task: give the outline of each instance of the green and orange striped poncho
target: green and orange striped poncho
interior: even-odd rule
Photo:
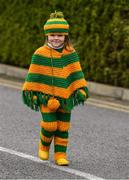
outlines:
[[[65,109],[66,110],[71,110],[74,106],[84,102],[84,99],[79,98],[79,90],[80,88],[84,90],[86,94],[87,95],[85,99],[88,97],[88,93],[87,84],[83,73],[80,65],[79,58],[75,50],[74,49],[70,50],[64,48],[61,53],[53,49],[46,45],[44,45],[36,50],[32,57],[32,59],[28,72],[26,76],[25,82],[22,89],[22,95],[24,103],[31,108],[37,111],[38,111],[41,104],[46,105],[47,105],[48,100],[52,97],[54,97],[58,99],[60,103],[61,108]]]

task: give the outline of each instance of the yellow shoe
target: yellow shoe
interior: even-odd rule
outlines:
[[[69,161],[67,159],[63,158],[60,158],[56,160],[56,164],[60,166],[68,166],[69,165]]]
[[[49,158],[49,152],[47,151],[43,151],[39,149],[38,155],[40,159],[44,160],[48,160]]]

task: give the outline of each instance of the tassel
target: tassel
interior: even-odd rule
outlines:
[[[81,102],[85,101],[86,96],[83,94],[86,92],[82,93],[79,89],[77,92],[77,97],[80,104]]]
[[[90,95],[87,87],[84,87],[83,90],[84,90],[86,94],[86,98],[88,98]]]
[[[85,87],[84,88],[76,90],[68,99],[66,99],[59,97],[52,97],[51,95],[40,93],[42,92],[35,92],[26,90],[22,92],[22,97],[24,104],[25,104],[30,107],[30,108],[34,110],[39,111],[39,108],[41,104],[42,104],[49,107],[52,111],[55,111],[60,107],[65,110],[71,111],[74,107],[75,106],[80,104],[80,103],[84,104],[84,102],[89,96],[88,89],[89,88]]]

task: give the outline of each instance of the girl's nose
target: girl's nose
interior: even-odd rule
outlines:
[[[58,35],[55,35],[54,38],[57,39],[58,39]]]

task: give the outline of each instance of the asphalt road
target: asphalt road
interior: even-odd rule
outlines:
[[[61,169],[54,165],[53,156],[53,146],[52,144],[50,159],[49,163],[38,161],[37,153],[38,151],[39,133],[40,129],[39,125],[41,117],[40,112],[34,112],[22,103],[21,92],[17,88],[5,86],[1,84],[0,87],[0,179],[95,179],[99,178],[108,179],[129,179],[129,111],[122,111],[120,106],[116,111],[113,107],[107,108],[102,105],[97,107],[97,103],[87,103],[86,105],[77,107],[73,110],[72,114],[69,145],[68,148],[68,155],[70,162],[70,164],[68,168]],[[30,157],[30,155],[34,157],[33,161]],[[19,154],[23,152],[23,156]],[[28,158],[24,156],[28,154]],[[4,148],[8,150],[7,152]],[[14,150],[14,153],[11,151]]]

